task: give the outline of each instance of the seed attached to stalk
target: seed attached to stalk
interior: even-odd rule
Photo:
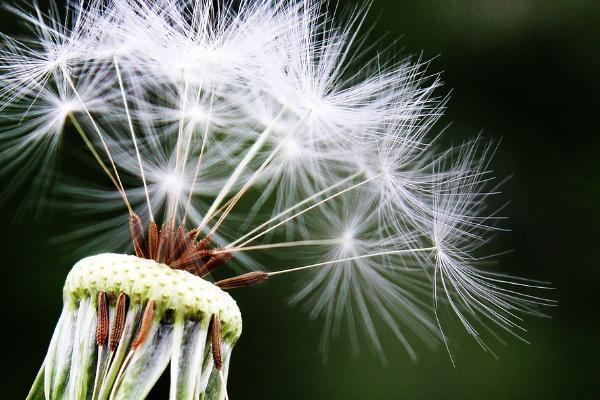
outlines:
[[[270,274],[262,271],[255,271],[223,280],[214,283],[219,287],[224,290],[234,289],[249,286],[258,284],[262,283],[268,279]]]
[[[164,263],[170,258],[173,246],[173,228],[171,224],[167,222],[162,225],[160,232],[160,237],[158,245],[157,258],[156,258],[158,262]]]
[[[97,299],[97,320],[96,341],[97,345],[101,347],[105,346],[108,336],[109,330],[107,297],[105,292],[99,292]]]
[[[212,245],[213,239],[211,235],[208,235],[197,243],[196,248],[197,251],[201,251],[207,249]],[[199,232],[194,232],[196,238]]]
[[[211,325],[210,330],[211,334],[212,354],[213,360],[215,367],[218,371],[222,371],[223,362],[222,355],[221,329],[220,319],[218,314],[213,314],[211,321]]]
[[[116,350],[124,330],[126,314],[127,301],[127,297],[124,293],[120,293],[117,299],[115,310],[116,310],[113,323],[113,329],[112,329],[109,341],[109,348],[112,353]]]
[[[143,343],[147,336],[150,329],[151,325],[154,315],[154,301],[150,300],[147,305],[144,312],[139,332],[136,338],[131,345],[132,351],[134,351]]]
[[[157,225],[155,221],[151,221],[149,224],[148,235],[148,258],[152,259],[156,259],[158,250],[159,234]]]
[[[207,261],[202,265],[200,269],[204,275],[210,274],[212,272],[232,259],[233,253],[225,252],[214,255]]]
[[[147,247],[146,242],[144,236],[144,231],[141,220],[137,214],[131,214],[129,219],[131,235],[133,242],[135,254],[139,257],[144,258],[148,257],[146,251]]]

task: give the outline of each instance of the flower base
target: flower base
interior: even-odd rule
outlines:
[[[132,400],[145,398],[170,363],[171,382],[170,399],[221,399],[225,397],[225,382],[232,348],[240,335],[242,326],[240,312],[234,300],[215,285],[185,271],[172,269],[155,261],[121,254],[102,254],[84,259],[76,264],[68,275],[64,289],[64,307],[51,341],[44,363],[27,399],[83,399],[102,400],[123,399]],[[213,332],[218,332],[219,349],[215,353]]]

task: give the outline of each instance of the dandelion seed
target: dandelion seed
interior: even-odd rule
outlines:
[[[18,193],[19,188],[34,179],[33,191],[60,179],[53,173],[63,136],[75,132],[106,178],[104,183],[59,181],[57,188],[70,212],[79,212],[89,223],[67,236],[62,245],[102,254],[81,259],[68,274],[64,290],[64,306],[42,367],[28,399],[143,399],[170,364],[171,399],[224,399],[231,355],[242,328],[240,311],[227,290],[263,283],[288,273],[303,276],[291,301],[326,322],[320,346],[326,350],[331,340],[346,331],[356,352],[363,337],[383,360],[387,353],[379,338],[381,329],[390,330],[412,359],[417,357],[412,336],[432,346],[450,343],[444,328],[449,323],[462,325],[484,349],[491,349],[480,327],[493,332],[494,326],[520,337],[522,314],[542,315],[538,307],[551,304],[533,291],[544,286],[484,269],[480,252],[500,218],[486,207],[488,198],[496,192],[488,166],[492,151],[480,139],[443,150],[433,127],[443,112],[446,98],[438,96],[440,77],[427,74],[427,64],[418,58],[386,63],[385,53],[366,61],[361,30],[366,10],[358,8],[345,25],[338,25],[322,0],[215,2],[209,0],[69,1],[65,12],[13,9],[30,26],[34,37],[22,41],[2,35],[0,49],[0,109],[7,124],[0,133],[0,172],[13,179],[5,194]],[[275,268],[257,267],[252,255],[263,252],[280,258]],[[242,272],[213,283],[212,274],[219,269]],[[448,308],[457,318],[448,322],[441,317]]]

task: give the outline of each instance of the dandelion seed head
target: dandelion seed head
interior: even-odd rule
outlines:
[[[228,264],[240,270],[256,268],[251,252],[286,250],[283,265],[273,266],[274,274],[306,271],[292,300],[325,322],[321,344],[324,349],[345,327],[356,350],[363,335],[381,358],[386,356],[378,334],[383,328],[391,331],[412,359],[417,357],[407,331],[431,345],[447,341],[440,313],[448,308],[478,343],[487,348],[480,327],[491,325],[516,334],[521,314],[536,314],[545,300],[519,291],[531,289],[521,281],[491,272],[482,255],[491,235],[500,231],[498,213],[486,205],[497,191],[489,165],[494,148],[478,139],[448,148],[441,145],[437,124],[448,98],[439,95],[442,80],[419,58],[398,59],[391,48],[368,60],[364,36],[365,9],[359,8],[344,20],[329,13],[326,1],[316,0],[215,2],[207,0],[110,1],[70,2],[64,17],[55,8],[44,14],[38,7],[12,10],[31,27],[32,39],[0,38],[0,108],[7,123],[0,133],[0,172],[15,178],[5,192],[14,193],[30,179],[54,188],[55,166],[63,134],[74,131],[106,180],[106,186],[62,180],[56,187],[72,210],[100,220],[70,234],[65,244],[85,237],[85,251],[119,251],[132,233],[126,221],[135,214],[143,221],[192,231],[191,238],[198,247],[206,239],[222,252],[202,265]],[[304,266],[289,265],[302,256],[315,262]],[[141,241],[139,226],[133,242],[137,255]]]

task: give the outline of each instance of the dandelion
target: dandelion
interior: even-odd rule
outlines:
[[[488,270],[480,250],[498,228],[499,217],[485,205],[497,190],[488,167],[492,149],[481,138],[443,150],[433,127],[442,114],[446,98],[437,96],[440,77],[428,75],[421,59],[383,62],[384,54],[363,62],[361,30],[365,12],[360,8],[346,25],[338,26],[320,0],[216,2],[207,0],[101,0],[69,2],[66,10],[13,10],[32,28],[33,38],[21,41],[3,35],[0,51],[0,106],[6,121],[0,134],[1,172],[13,178],[6,195],[33,179],[33,188],[53,187],[67,199],[64,205],[90,218],[101,216],[103,222],[87,225],[69,235],[63,246],[85,237],[85,256],[68,274],[64,288],[64,307],[40,371],[29,394],[29,399],[144,399],[164,371],[170,369],[172,399],[227,399],[227,379],[232,350],[241,333],[241,314],[228,290],[275,280],[284,273],[300,276],[299,289],[290,301],[325,321],[321,345],[326,354],[328,343],[346,328],[356,351],[363,335],[383,360],[387,354],[379,339],[379,329],[390,329],[411,358],[418,357],[409,337],[413,335],[432,346],[443,342],[451,355],[451,339],[445,335],[444,325],[459,322],[483,348],[490,349],[480,330],[497,327],[520,337],[522,314],[541,315],[538,307],[550,303],[529,291],[543,286]],[[111,187],[69,182],[54,172],[63,136],[76,133]],[[278,266],[258,268],[252,256],[264,252],[277,256],[283,250]],[[224,265],[243,271],[216,283],[211,274]],[[449,309],[457,318],[448,322],[440,317]],[[44,190],[36,199],[52,195]]]

